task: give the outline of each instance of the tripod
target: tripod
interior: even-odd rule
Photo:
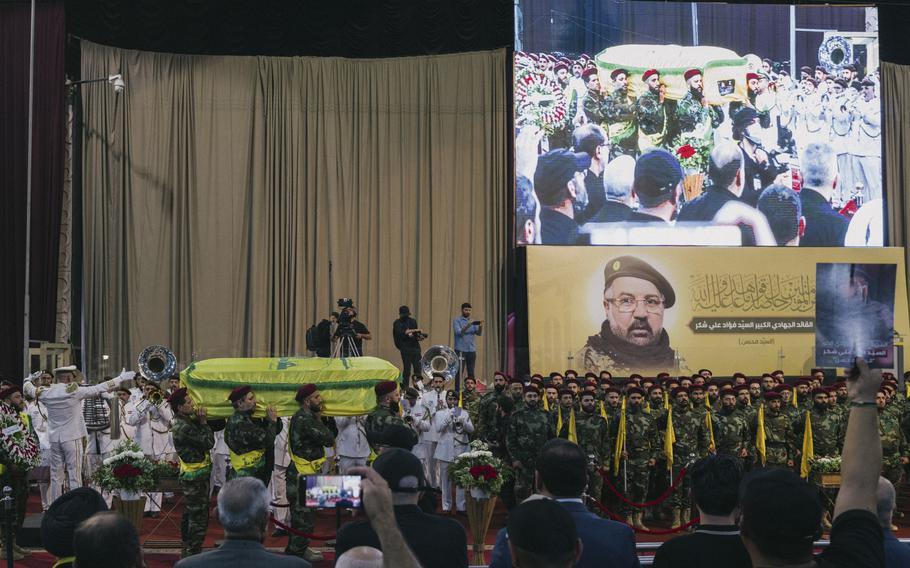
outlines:
[[[330,358],[336,359],[339,358],[360,357],[361,355],[357,346],[351,333],[344,333],[337,341]]]

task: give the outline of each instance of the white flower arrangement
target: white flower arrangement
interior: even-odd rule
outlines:
[[[126,450],[120,453],[111,456],[103,460],[103,465],[110,465],[115,462],[125,459],[140,459],[144,457],[144,455],[142,452]]]

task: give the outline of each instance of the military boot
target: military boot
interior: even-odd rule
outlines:
[[[630,513],[625,518],[625,523],[630,526],[634,526],[634,515]]]
[[[830,518],[830,513],[826,510],[823,515],[822,522],[823,529],[828,530],[829,530],[833,527],[832,526]]]
[[[688,508],[686,508],[681,511],[681,521],[682,525],[686,525],[690,522],[691,518],[690,511],[692,511]]]
[[[634,528],[641,530],[649,530],[647,526],[644,525],[642,521],[643,513],[639,511],[633,515],[633,524]]]
[[[680,526],[681,513],[680,509],[675,509],[674,507],[672,514],[672,519],[670,527],[672,530]]]

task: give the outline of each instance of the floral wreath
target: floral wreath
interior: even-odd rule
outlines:
[[[0,454],[13,465],[27,469],[37,467],[40,462],[40,447],[38,439],[17,409],[9,404],[0,402]]]
[[[519,123],[535,124],[550,134],[567,120],[567,97],[558,82],[544,74],[532,69],[527,69],[521,73],[516,80],[515,93],[516,114]]]

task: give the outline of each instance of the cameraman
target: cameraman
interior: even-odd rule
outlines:
[[[339,315],[338,326],[334,335],[335,339],[342,342],[340,352],[342,357],[363,356],[363,349],[362,344],[363,340],[371,340],[372,336],[367,327],[361,322],[356,319],[357,315],[357,310],[349,299],[342,299],[337,303],[342,309]],[[350,352],[350,348],[344,344],[348,337],[352,340],[356,353]]]
[[[760,135],[759,114],[753,109],[745,106],[733,116],[732,137],[737,141],[743,156],[743,166],[744,176],[742,193],[740,200],[752,207],[757,207],[758,199],[763,189],[775,182],[776,177],[784,171],[771,154],[762,145]]]
[[[404,305],[399,307],[399,318],[393,322],[393,337],[396,348],[400,351],[403,364],[401,379],[403,389],[407,387],[411,374],[420,374],[420,365],[421,351],[419,342],[428,336],[418,326],[416,320],[412,317],[408,306]]]

